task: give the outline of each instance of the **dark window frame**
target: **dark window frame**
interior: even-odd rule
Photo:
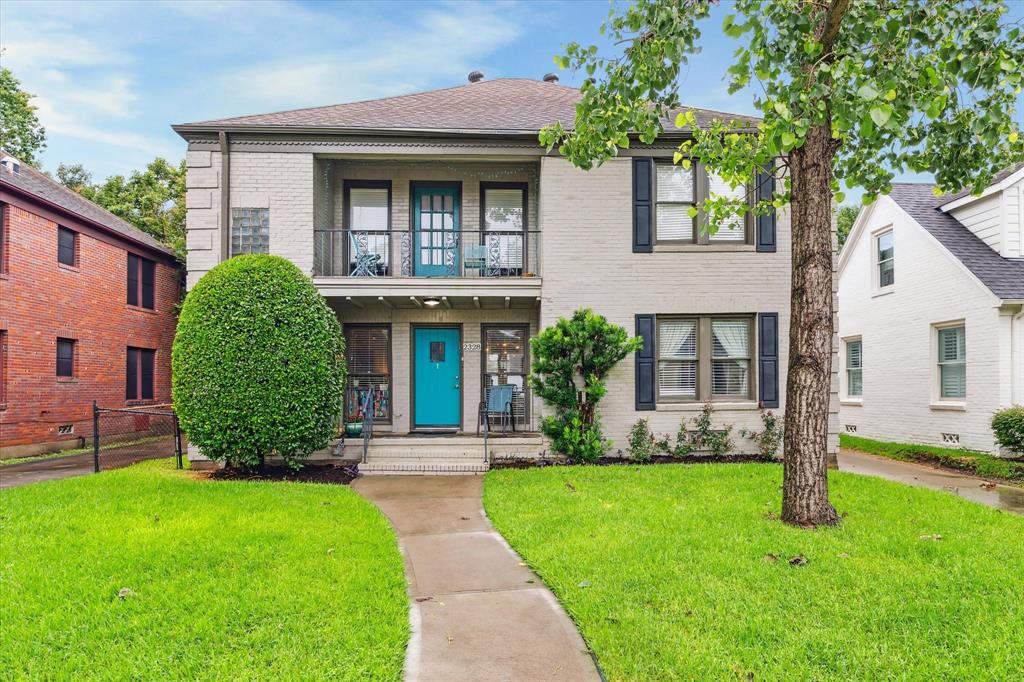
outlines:
[[[691,219],[692,229],[690,239],[671,239],[659,238],[658,233],[657,207],[659,203],[687,203],[685,202],[659,202],[657,195],[657,170],[659,165],[676,165],[670,157],[655,157],[651,165],[651,185],[652,205],[651,218],[653,229],[654,245],[731,246],[750,246],[755,244],[754,235],[755,221],[752,210],[747,210],[742,218],[744,227],[744,241],[716,239],[699,228],[708,219],[703,204],[710,194],[710,179],[706,164],[691,159],[694,179],[694,199],[693,204],[697,209],[697,215]],[[748,209],[753,209],[756,183],[753,179],[744,185],[746,190]]]
[[[55,376],[59,379],[70,379],[75,377],[77,346],[76,340],[66,337],[57,337],[55,345]]]
[[[62,225],[58,225],[57,236],[57,260],[59,264],[69,267],[77,267],[79,263],[79,233]],[[70,246],[65,242],[67,235],[70,235],[71,242]],[[69,258],[67,254],[70,249],[70,263],[67,259]]]
[[[351,355],[352,345],[350,341],[350,332],[357,329],[384,329],[387,333],[387,387],[389,404],[387,417],[374,417],[374,424],[392,424],[394,416],[394,398],[393,329],[391,323],[348,323],[343,325],[343,333],[345,338],[346,366],[351,367]],[[346,394],[343,406],[343,417],[347,423],[351,417],[349,409],[347,392],[353,385],[353,379],[361,377],[382,376],[378,374],[368,375],[349,373],[346,383]]]
[[[715,314],[674,314],[656,315],[654,329],[655,387],[655,404],[663,404],[717,402],[745,402],[757,400],[759,380],[756,365],[760,352],[758,345],[756,324],[757,315],[749,313],[717,313]],[[661,355],[660,328],[661,322],[670,320],[693,320],[697,322],[696,357],[696,389],[694,397],[662,395],[661,389],[660,366],[663,359]],[[714,363],[712,321],[743,320],[748,321],[748,389],[746,394],[725,394],[713,392],[713,367]],[[728,358],[716,358],[723,361]]]
[[[390,236],[385,240],[388,251],[385,267],[389,273],[393,274],[391,234],[393,233],[393,193],[391,180],[353,179],[343,179],[343,213],[342,217],[343,239],[343,263],[346,276],[351,275],[352,264],[351,241],[352,228],[351,219],[351,189],[385,189],[387,193],[387,223],[386,234]],[[363,232],[377,232],[366,230],[359,230]]]
[[[529,257],[529,189],[530,183],[525,181],[519,182],[480,181],[478,201],[480,214],[478,228],[481,236],[477,238],[482,242],[483,235],[486,231],[486,194],[488,190],[512,189],[522,191],[523,228],[522,265],[522,272],[530,272]]]
[[[128,252],[127,257],[127,304],[155,311],[155,283],[156,263],[150,259]]]
[[[0,202],[0,276],[8,273],[8,228],[9,204],[5,202]]]
[[[155,395],[155,350],[138,347],[128,346],[126,354],[126,370],[125,397],[126,401],[147,400],[153,400]],[[147,365],[148,367],[148,381],[147,378]]]
[[[523,406],[522,423],[524,427],[529,424],[530,414],[530,403],[529,376],[531,367],[530,362],[530,325],[513,323],[482,323],[480,334],[480,375],[481,389],[480,398],[482,402],[486,400],[486,388],[490,385],[487,378],[495,373],[487,373],[487,331],[493,329],[521,330],[524,334],[523,367],[523,374],[506,372],[506,375],[523,376]]]
[[[0,329],[0,409],[6,408],[7,396],[7,375],[8,349],[8,333],[6,329]]]

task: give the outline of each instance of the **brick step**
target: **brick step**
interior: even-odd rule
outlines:
[[[473,475],[486,473],[488,467],[484,462],[475,463],[447,461],[427,462],[400,461],[383,463],[377,462],[370,462],[359,465],[359,472],[365,475]]]

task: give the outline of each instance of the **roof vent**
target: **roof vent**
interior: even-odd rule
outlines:
[[[0,160],[0,164],[5,172],[16,175],[20,173],[20,162],[15,158],[11,156],[4,156]]]
[[[542,80],[545,82],[554,83],[558,83],[559,79],[558,75],[554,73],[548,73],[543,76]]]
[[[468,81],[471,83],[476,83],[481,81],[484,79],[484,75],[481,71],[475,70],[468,74]]]

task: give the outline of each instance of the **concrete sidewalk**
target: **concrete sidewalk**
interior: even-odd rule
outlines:
[[[874,476],[906,484],[951,492],[966,499],[988,506],[1018,513],[1024,513],[1024,489],[1014,486],[998,484],[964,474],[914,463],[899,461],[843,448],[838,454],[838,468],[843,471]]]
[[[378,506],[388,516],[397,532],[405,560],[411,606],[412,633],[406,657],[405,674],[406,681],[515,680],[600,681],[600,676],[574,624],[552,594],[491,526],[482,509],[482,476],[374,476],[357,479],[351,487]]]

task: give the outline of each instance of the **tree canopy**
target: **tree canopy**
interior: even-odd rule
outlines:
[[[46,130],[40,123],[36,113],[37,109],[31,102],[33,95],[21,89],[21,85],[10,69],[0,67],[0,143],[6,151],[25,163],[35,166],[39,164],[38,154],[46,147]]]

